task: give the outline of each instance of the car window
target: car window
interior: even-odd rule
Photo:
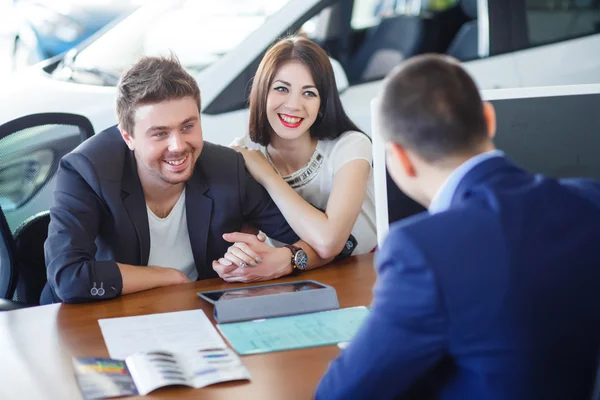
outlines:
[[[382,18],[388,18],[398,14],[411,15],[418,15],[422,13],[430,11],[437,12],[451,8],[457,4],[459,0],[355,0],[354,3],[351,23],[352,29],[362,29],[374,27],[379,24]]]
[[[433,11],[441,11],[449,9],[455,6],[459,3],[459,0],[428,0],[430,1],[425,1],[423,2],[426,9]]]
[[[458,0],[354,0],[350,28],[348,46],[351,50],[343,61],[350,84],[364,83],[381,79],[402,61],[415,55],[431,52],[449,53],[454,38],[461,36],[463,43],[457,47],[457,53],[452,55],[464,61],[478,57],[477,40],[478,35],[476,10],[471,16],[461,8]],[[466,32],[460,32],[463,25],[472,22]]]
[[[301,27],[296,33],[313,40],[326,50],[329,56],[339,62],[345,71],[348,82],[353,85],[381,79],[403,60],[414,55],[429,52],[445,53],[450,50],[455,37],[462,36],[464,40],[454,48],[458,51],[452,55],[463,60],[477,58],[477,21],[463,12],[458,0],[338,0],[320,9],[314,10],[311,15],[303,16],[299,22]],[[239,110],[247,107],[251,80],[260,61],[260,57],[246,69],[203,111],[208,114],[218,114]],[[472,22],[469,31],[459,34],[462,26],[468,22]]]
[[[46,124],[14,131],[7,131],[5,127],[4,133],[10,133],[0,139],[0,194],[0,205],[6,217],[8,224],[13,231],[26,219],[36,213],[46,210],[51,201],[54,187],[54,176],[61,158],[81,143],[80,130],[76,126],[57,124]],[[28,123],[21,121],[20,126]]]
[[[248,107],[248,98],[251,88],[251,83],[260,62],[267,48],[251,63],[209,104],[203,109],[203,113],[210,115],[216,115],[241,110]],[[308,15],[301,16],[297,22],[298,24],[296,28],[291,27],[288,31],[284,32],[281,36],[286,36],[290,34],[294,34],[308,38],[323,46],[330,27],[328,23],[329,22],[332,6],[314,10]]]
[[[553,43],[588,35],[600,33],[600,1],[594,0],[525,0],[526,14],[528,29],[528,38],[530,46],[534,46]]]
[[[210,65],[234,48],[246,37],[260,26],[289,0],[224,0],[214,1],[177,0],[149,2],[80,51],[71,65],[55,72],[55,77],[75,80],[82,83],[104,85],[114,85],[123,71],[133,64],[143,55],[168,55],[173,51],[185,67],[193,72],[198,72]]]
[[[352,29],[366,29],[375,26],[379,23],[381,16],[391,12],[393,12],[393,5],[394,1],[372,0],[355,0],[352,13],[351,25]]]

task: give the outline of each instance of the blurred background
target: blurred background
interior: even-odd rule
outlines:
[[[63,53],[83,42],[106,26],[125,17],[142,5],[155,0],[0,0],[0,74],[4,75]],[[404,4],[408,13],[410,8],[428,9],[434,11],[443,10],[455,4],[457,0],[428,0],[414,2],[408,1],[386,0],[376,1],[371,0],[359,2],[360,14],[370,17],[377,17],[392,13]],[[220,10],[235,8],[242,14],[264,9],[264,14],[269,15],[286,2],[281,0],[237,0],[215,1],[196,0],[197,5],[211,14],[218,14]]]
[[[121,73],[144,55],[167,55],[173,51],[202,89],[202,123],[205,140],[225,146],[248,131],[248,95],[254,75],[266,49],[280,37],[293,34],[306,36],[322,47],[330,56],[340,97],[347,115],[366,133],[371,134],[371,100],[378,95],[384,78],[396,65],[413,56],[432,52],[450,55],[461,61],[482,90],[594,84],[600,89],[600,0],[0,0],[0,126],[35,127],[16,132],[15,128],[0,141],[0,204],[12,229],[34,214],[48,209],[52,201],[54,176],[59,160],[81,142],[77,130],[47,127],[57,122],[40,121],[39,114],[66,113],[87,120],[96,134],[116,124],[115,109],[116,87]]]
[[[10,34],[13,29],[10,16],[11,14],[13,0],[0,0],[0,74],[6,73],[9,69],[12,60],[11,41],[11,36]]]
[[[116,19],[128,14],[144,2],[144,0],[0,0],[0,71],[6,73],[19,69],[65,52],[83,41]]]

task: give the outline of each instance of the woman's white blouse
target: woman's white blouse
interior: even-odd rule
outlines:
[[[288,176],[283,177],[300,196],[314,206],[324,211],[327,207],[327,203],[332,190],[335,175],[343,165],[353,160],[364,159],[372,166],[372,147],[371,142],[367,136],[359,132],[349,131],[332,140],[320,140],[310,161],[305,167]],[[375,212],[373,173],[371,168],[366,192],[358,218],[352,230],[352,234],[357,241],[357,246],[352,255],[368,253],[376,246],[377,242]],[[252,149],[260,149],[269,160],[266,148],[253,142],[247,136],[235,140],[231,145],[246,146]]]

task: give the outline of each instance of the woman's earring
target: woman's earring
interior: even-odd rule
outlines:
[[[323,112],[321,111],[319,111],[318,116],[320,118],[322,118],[323,114]]]

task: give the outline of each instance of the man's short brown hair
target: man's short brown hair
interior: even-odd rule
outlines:
[[[118,85],[117,104],[117,117],[120,127],[130,135],[133,135],[135,113],[138,106],[158,103],[169,100],[178,99],[189,96],[197,101],[199,113],[201,109],[200,91],[196,81],[183,67],[173,54],[169,57],[143,57],[127,71],[122,75]]]
[[[384,83],[380,101],[380,117],[384,139],[392,141],[412,150],[428,161],[435,162],[450,156],[468,153],[487,139],[487,124],[484,116],[482,100],[475,82],[456,60],[447,56],[430,54],[413,57],[391,72]]]

